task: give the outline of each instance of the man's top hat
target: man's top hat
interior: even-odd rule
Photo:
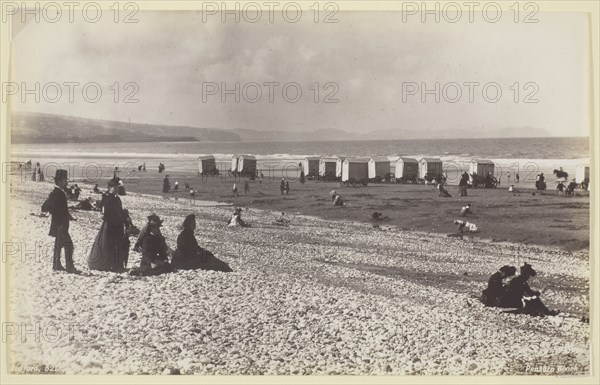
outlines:
[[[57,169],[55,175],[55,181],[56,181],[69,178],[68,177],[68,175],[67,170],[61,169]]]

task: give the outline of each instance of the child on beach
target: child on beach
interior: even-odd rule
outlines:
[[[478,232],[478,228],[476,224],[460,220],[455,220],[454,223],[455,224],[459,226],[458,229],[461,234],[463,233],[465,229],[469,232]]]
[[[236,197],[238,196],[238,188],[236,183],[234,182],[233,186],[232,187],[233,196]]]
[[[471,214],[472,213],[470,209],[471,208],[471,204],[469,202],[467,205],[462,207],[461,210],[460,215],[461,217],[465,217],[467,214]]]
[[[560,182],[559,182],[557,186],[558,194],[559,196],[563,196],[564,194],[565,186],[562,181]]]

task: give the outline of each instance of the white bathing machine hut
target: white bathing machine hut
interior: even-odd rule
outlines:
[[[306,157],[303,162],[303,170],[306,177],[315,177],[319,175],[320,163],[321,157],[315,156],[311,157]]]
[[[254,175],[256,171],[257,167],[257,161],[255,157],[251,155],[240,155],[238,159],[237,167],[237,171],[243,175]]]
[[[472,179],[472,174],[477,174],[477,176],[486,177],[489,173],[494,176],[495,167],[494,163],[490,160],[483,160],[472,160],[470,164],[470,168],[469,173]]]
[[[342,181],[345,182],[351,179],[355,179],[357,181],[368,178],[368,167],[369,159],[367,158],[349,157],[344,160],[342,166]]]
[[[211,155],[202,155],[198,157],[198,172],[200,175],[215,174],[217,170],[215,157]]]
[[[590,175],[589,177],[590,169],[589,165],[578,165],[576,168],[575,178],[577,183],[582,183],[586,177],[589,181]]]
[[[336,176],[337,178],[341,178],[342,176],[342,169],[343,163],[346,158],[347,157],[342,156],[338,156],[336,160]]]
[[[425,177],[428,176],[429,178],[433,178],[443,174],[443,164],[442,160],[438,158],[433,158],[425,157],[420,160],[419,165],[419,177],[423,179],[429,179]]]
[[[233,155],[231,163],[231,172],[237,172],[238,170],[238,164],[240,156],[241,155]]]
[[[378,177],[380,177],[382,180],[389,176],[391,169],[391,162],[388,156],[372,156],[368,161],[368,178],[371,179]]]
[[[416,159],[412,158],[404,157],[399,157],[395,163],[395,169],[394,174],[397,182],[401,182],[404,183],[408,181],[412,181],[415,182],[419,175],[419,163]]]
[[[336,171],[337,157],[321,157],[319,164],[319,176],[327,178],[335,178],[337,174],[336,175]]]

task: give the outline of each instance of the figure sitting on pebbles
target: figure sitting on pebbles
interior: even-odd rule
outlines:
[[[176,269],[190,270],[195,269],[209,270],[227,272],[233,271],[228,264],[218,259],[209,251],[199,246],[194,234],[196,227],[196,219],[194,214],[189,214],[185,219],[182,226],[182,230],[177,239],[177,248],[173,254],[171,262],[172,267]]]
[[[163,222],[158,215],[153,214],[148,217],[148,222],[145,228],[146,231],[140,234],[141,238],[142,259],[139,267],[133,268],[130,272],[131,275],[138,276],[152,276],[172,272],[173,268],[169,263],[167,253],[168,250],[165,239],[160,232],[160,227]]]
[[[280,217],[276,218],[273,224],[280,226],[288,226],[289,222],[287,218],[285,216],[285,212],[281,212],[281,213]]]
[[[500,305],[500,302],[506,292],[508,285],[504,280],[516,274],[516,268],[513,266],[504,265],[488,279],[488,287],[482,291],[482,294],[480,300],[485,306],[496,307]]]
[[[250,225],[244,222],[241,217],[242,211],[242,209],[238,207],[239,208],[235,208],[234,212],[229,220],[227,225],[233,227],[239,226],[240,227],[250,227]]]
[[[472,214],[471,208],[471,204],[469,202],[468,204],[462,207],[460,212],[460,216],[463,217],[467,216],[467,214]]]
[[[469,232],[472,233],[478,232],[479,230],[476,224],[469,222],[460,220],[456,220],[455,219],[454,224],[458,225],[459,236],[460,235],[462,235],[465,229]]]
[[[530,264],[526,263],[520,268],[520,275],[513,278],[507,285],[503,285],[500,277],[490,277],[490,282],[487,289],[481,294],[492,297],[497,296],[493,299],[486,298],[485,306],[493,306],[503,308],[513,308],[516,310],[505,311],[505,313],[518,314],[526,314],[534,316],[553,316],[558,315],[561,311],[553,310],[549,310],[542,302],[540,298],[541,292],[532,290],[527,282],[531,277],[535,277],[537,273]],[[506,275],[511,273],[514,268],[504,266],[505,273],[499,276],[506,278]],[[493,288],[490,296],[489,290],[490,286],[494,287]],[[500,282],[501,288],[499,288],[498,279]]]

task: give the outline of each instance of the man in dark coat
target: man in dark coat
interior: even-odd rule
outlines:
[[[67,203],[67,194],[65,190],[68,180],[66,170],[58,169],[55,175],[55,187],[47,199],[42,206],[42,212],[48,212],[52,215],[49,235],[55,238],[55,242],[53,254],[53,270],[57,271],[64,270],[70,273],[81,273],[75,267],[73,261],[73,242],[69,233],[69,220],[76,220],[69,214]],[[61,263],[61,250],[65,248],[65,258],[66,270]]]

